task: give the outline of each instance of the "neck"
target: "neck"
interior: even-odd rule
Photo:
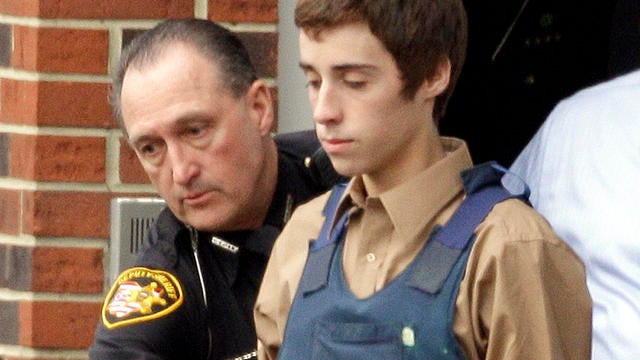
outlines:
[[[278,176],[278,152],[274,141],[270,137],[265,140],[265,153],[263,170],[260,178],[256,185],[256,187],[252,201],[253,203],[251,207],[252,211],[248,213],[252,218],[247,220],[250,224],[249,228],[254,229],[262,226],[271,204],[277,186]]]
[[[439,134],[431,128],[427,127],[420,137],[422,140],[409,143],[402,153],[396,155],[399,157],[390,161],[393,165],[385,167],[381,171],[367,173],[362,175],[363,182],[368,196],[376,196],[399,185],[408,179],[413,177],[431,166],[446,156],[445,152],[440,140]]]

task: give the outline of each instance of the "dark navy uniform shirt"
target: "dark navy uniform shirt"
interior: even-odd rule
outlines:
[[[249,359],[255,357],[256,338],[253,321],[252,310],[272,245],[294,207],[326,190],[341,179],[333,170],[325,154],[320,150],[314,132],[309,131],[276,136],[279,153],[278,183],[270,209],[262,227],[252,230],[221,233],[204,233],[189,228],[182,223],[167,209],[162,212],[150,230],[149,242],[137,261],[136,267],[123,271],[107,296],[90,353],[90,359]]]

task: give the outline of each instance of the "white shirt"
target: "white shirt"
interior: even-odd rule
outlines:
[[[522,177],[531,186],[531,203],[547,218],[558,234],[568,242],[584,262],[587,270],[587,283],[593,302],[593,334],[592,359],[640,359],[640,70],[581,91],[559,103],[531,141],[512,165],[511,170]]]

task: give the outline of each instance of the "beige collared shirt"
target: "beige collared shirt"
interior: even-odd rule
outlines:
[[[538,360],[589,359],[591,335],[591,301],[587,290],[583,264],[566,244],[558,238],[539,214],[519,200],[507,200],[497,205],[476,230],[476,238],[458,294],[454,319],[454,331],[467,359],[533,359]],[[340,204],[340,211],[351,211],[343,254],[343,267],[347,282],[355,295],[364,298],[380,290],[403,271],[423,247],[435,225],[446,223],[464,198],[460,171],[473,166],[464,141],[450,138],[441,138],[448,156],[413,178],[375,197],[366,197],[361,177],[352,180]],[[287,316],[305,264],[309,241],[316,238],[323,221],[322,210],[328,198],[327,193],[298,208],[275,244],[263,281],[255,309],[255,318],[259,341],[260,359],[274,359],[283,338]]]

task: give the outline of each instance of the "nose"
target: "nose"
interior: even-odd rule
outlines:
[[[168,146],[167,153],[171,168],[173,180],[176,184],[184,186],[189,185],[193,180],[199,176],[200,172],[200,167],[197,156],[187,147],[177,145],[172,146]]]
[[[334,88],[325,81],[320,87],[314,98],[311,102],[313,107],[313,116],[316,123],[326,125],[331,123],[340,121],[340,112],[338,100]]]

